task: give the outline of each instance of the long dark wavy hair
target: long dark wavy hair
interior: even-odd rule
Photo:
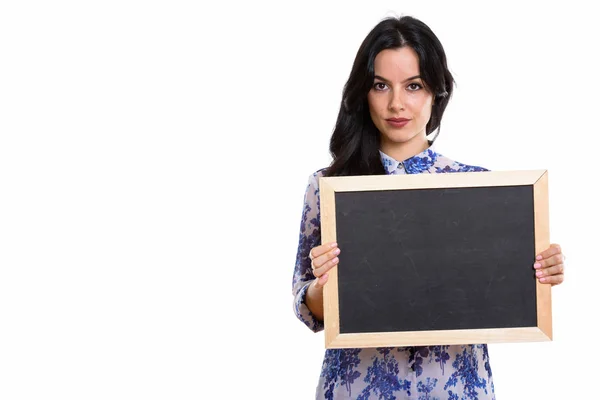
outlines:
[[[437,37],[428,26],[419,20],[408,16],[398,18],[392,17],[384,19],[374,27],[364,40],[358,51],[349,77],[344,87],[341,104],[336,124],[330,140],[330,150],[333,160],[325,172],[325,176],[369,175],[385,174],[379,153],[380,143],[380,134],[369,115],[368,94],[374,82],[374,64],[376,56],[384,49],[396,49],[408,46],[418,54],[420,74],[427,88],[435,96],[430,119],[426,127],[427,136],[437,130],[434,138],[429,140],[430,144],[437,138],[443,114],[453,92],[454,80],[447,66],[446,56],[443,47]]]

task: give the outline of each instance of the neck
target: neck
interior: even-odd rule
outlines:
[[[418,135],[409,141],[404,143],[384,142],[381,143],[381,150],[382,152],[400,162],[410,158],[424,151],[430,147],[429,143],[425,135]]]

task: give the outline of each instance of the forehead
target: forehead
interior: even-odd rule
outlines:
[[[411,48],[407,46],[397,49],[387,49],[382,51],[376,56],[374,64],[375,74],[383,77],[387,79],[403,79],[420,74],[419,67],[419,61],[417,53]]]

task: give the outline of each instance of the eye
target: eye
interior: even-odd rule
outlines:
[[[424,87],[421,84],[413,82],[407,86],[407,89],[410,91],[416,91],[421,89]]]
[[[388,86],[384,83],[380,82],[375,82],[373,86],[374,90],[378,91],[382,91],[386,89],[387,87]]]

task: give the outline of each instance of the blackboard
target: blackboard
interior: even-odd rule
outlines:
[[[341,250],[339,266],[333,270],[325,290],[326,347],[367,347],[551,340],[550,291],[535,278],[533,266],[535,255],[549,245],[548,222],[547,171],[509,171],[421,175],[321,178],[322,242],[336,241]]]

